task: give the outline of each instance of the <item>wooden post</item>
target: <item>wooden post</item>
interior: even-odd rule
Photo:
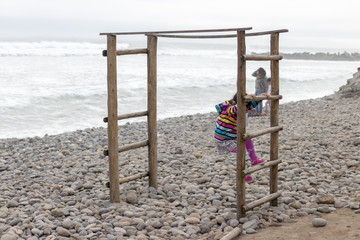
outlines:
[[[119,182],[118,149],[118,129],[117,96],[117,75],[116,52],[116,35],[107,35],[107,75],[108,97],[108,147],[109,163],[110,201],[113,203],[120,203]]]
[[[271,95],[279,95],[279,60],[271,60],[271,76],[272,80],[271,87]],[[270,161],[278,160],[278,138],[279,132],[272,132],[270,139]],[[270,123],[271,127],[275,127],[278,126],[279,120],[279,100],[272,100],[271,106]],[[278,165],[275,165],[270,168],[270,194],[276,193],[278,190]],[[279,33],[271,33],[271,55],[279,55]],[[270,206],[278,206],[278,200],[277,198],[270,201]]]
[[[149,186],[152,187],[157,188],[157,37],[148,34],[147,42],[148,54],[147,60],[148,78],[148,138],[149,142],[148,151],[149,158],[148,162],[149,170]]]
[[[245,148],[246,140],[242,137],[246,131],[246,105],[245,101],[246,85],[246,62],[242,56],[246,54],[245,37],[245,31],[237,31],[237,58],[238,56],[237,64],[238,62],[237,71],[237,153],[236,178],[237,200],[237,218],[239,219],[244,216],[245,216],[245,212],[243,211],[243,207],[245,204],[245,178],[242,173],[245,168],[245,156],[246,152]]]

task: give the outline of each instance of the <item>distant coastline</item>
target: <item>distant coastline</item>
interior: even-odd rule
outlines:
[[[284,59],[305,60],[316,60],[337,61],[360,61],[360,53],[351,53],[344,51],[346,52],[340,53],[341,52],[336,53],[332,53],[326,52],[328,53],[321,52],[313,53],[307,52],[287,53],[280,53],[280,54]],[[260,55],[269,54],[269,52],[265,53],[253,53],[251,54]]]

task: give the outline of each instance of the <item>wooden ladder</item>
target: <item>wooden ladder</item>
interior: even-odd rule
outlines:
[[[148,176],[149,178],[149,186],[157,188],[157,112],[156,93],[157,75],[156,71],[157,45],[157,37],[152,36],[148,36],[147,48],[142,49],[116,50],[116,35],[111,34],[107,34],[107,50],[103,50],[103,56],[107,56],[107,76],[108,98],[108,117],[104,117],[104,122],[108,122],[108,149],[104,150],[104,154],[109,157],[109,175],[110,201],[114,203],[120,202],[119,184],[131,181]],[[147,54],[148,84],[148,110],[146,111],[131,113],[122,115],[118,115],[117,99],[117,64],[116,57],[122,55],[128,55],[131,54]],[[119,176],[118,153],[146,146],[148,146],[148,171],[120,179]],[[138,117],[147,116],[148,130],[148,140],[129,144],[118,147],[118,120]]]
[[[282,162],[278,158],[278,133],[284,128],[278,125],[279,121],[279,101],[282,97],[279,93],[279,61],[283,58],[279,54],[279,32],[284,32],[286,31],[272,31],[266,32],[245,34],[245,31],[237,31],[238,48],[237,52],[238,60],[238,74],[237,81],[238,103],[237,134],[237,173],[236,177],[237,199],[237,218],[244,217],[246,212],[260,205],[269,201],[271,206],[278,206],[277,198],[282,194],[278,190],[278,164]],[[251,133],[246,133],[246,103],[254,100],[250,97],[246,96],[246,61],[271,61],[271,95],[270,128]],[[270,194],[262,198],[247,204],[245,200],[245,176],[264,168],[270,168]],[[264,164],[248,168],[245,167],[246,143],[247,138],[248,139],[271,133],[270,140],[270,160]],[[251,36],[266,35],[271,34],[271,46],[270,55],[246,55],[245,36]],[[267,97],[260,96],[257,100],[263,100]]]

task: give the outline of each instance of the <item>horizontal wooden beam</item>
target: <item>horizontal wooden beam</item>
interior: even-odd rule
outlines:
[[[267,35],[275,33],[282,33],[290,31],[287,29],[280,29],[278,30],[265,31],[261,32],[247,33],[246,36],[254,36]]]
[[[241,31],[250,30],[253,28],[251,27],[247,27],[243,28],[234,28],[220,29],[216,29],[198,30],[185,30],[167,31],[152,31],[134,32],[116,32],[104,33],[100,33],[100,35],[131,35],[142,34],[149,35],[158,34],[185,33],[191,33],[210,32],[216,32],[235,31]]]
[[[265,134],[270,133],[277,132],[283,130],[283,127],[281,126],[275,126],[277,127],[272,127],[265,129],[261,130],[251,133],[246,133],[243,135],[243,139],[245,140],[250,138],[254,138]]]
[[[149,141],[147,140],[139,142],[138,142],[125,145],[122,146],[118,148],[118,152],[122,152],[138,148],[147,146],[149,143]],[[107,156],[108,156],[108,150],[104,150],[104,155]]]
[[[243,171],[243,175],[245,175],[245,176],[257,171],[261,170],[261,169],[273,166],[278,164],[282,162],[281,160],[271,160],[273,161],[269,161],[263,164],[260,164],[253,167],[247,168],[247,169]]]
[[[119,147],[118,152],[122,152],[127,151],[129,150],[138,148],[147,146],[149,143],[149,141],[147,140],[139,142],[129,144]]]
[[[146,173],[141,173],[126,177],[119,180],[119,184],[125,183],[128,182],[141,178],[145,177],[149,175],[149,172],[144,172]],[[104,185],[109,188],[110,188],[110,182],[108,182]]]
[[[236,34],[218,35],[178,35],[170,34],[172,35],[166,34],[155,34],[154,36],[158,37],[171,38],[185,38],[198,39],[202,39],[225,38],[233,38],[237,36]]]
[[[142,111],[140,112],[131,113],[120,115],[118,116],[118,120],[121,120],[130,118],[139,117],[146,116],[148,115],[148,111]],[[108,122],[108,117],[106,117],[102,120],[105,122]]]
[[[176,33],[191,33],[212,32],[237,31],[246,30],[250,30],[253,28],[249,27],[251,28],[243,28],[221,29],[199,30],[191,30],[169,31],[165,31],[143,32],[129,32],[107,33],[100,33],[100,35],[128,35],[137,34],[154,35],[158,37],[175,38],[192,38],[192,39],[196,38],[200,39],[209,38],[233,38],[237,37],[237,34],[217,35],[173,35]],[[250,33],[246,33],[245,36],[254,36],[267,35],[275,33],[281,33],[288,32],[288,29],[279,29],[281,30],[277,30],[258,32]],[[167,35],[170,34],[172,35]]]
[[[146,54],[148,53],[148,49],[146,48],[142,49],[133,49],[121,50],[117,50],[116,53],[117,56],[123,55],[140,54]],[[103,50],[102,54],[104,57],[107,56],[107,50]]]
[[[277,60],[281,60],[283,57],[279,55],[243,55],[242,58],[243,61],[248,60],[256,61],[260,61]]]
[[[245,212],[265,203],[277,198],[281,196],[281,192],[277,192],[268,195],[263,198],[259,199],[248,204],[243,206],[243,208],[244,212]]]
[[[256,101],[260,100],[275,100],[282,99],[282,95],[272,95],[271,94],[270,99],[267,98],[267,96],[256,96]],[[255,101],[251,96],[246,96],[244,99],[246,102]]]
[[[155,34],[153,35],[157,37],[174,38],[188,38],[195,39],[214,38],[233,38],[237,37],[237,34],[216,35],[178,35],[170,34],[172,35],[166,34]],[[245,36],[256,36],[270,34],[275,33],[288,32],[288,30],[287,29],[283,29],[281,30],[277,30],[264,32],[246,33]]]
[[[119,179],[119,184],[125,183],[128,182],[141,178],[149,176],[149,172],[144,172],[146,173],[141,173],[133,175]]]

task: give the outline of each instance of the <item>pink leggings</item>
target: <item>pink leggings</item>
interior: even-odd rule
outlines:
[[[257,158],[253,143],[251,139],[247,139],[246,142],[246,149],[248,153],[251,160],[252,161],[253,161]],[[235,153],[237,152],[237,148],[236,147],[231,151]]]

